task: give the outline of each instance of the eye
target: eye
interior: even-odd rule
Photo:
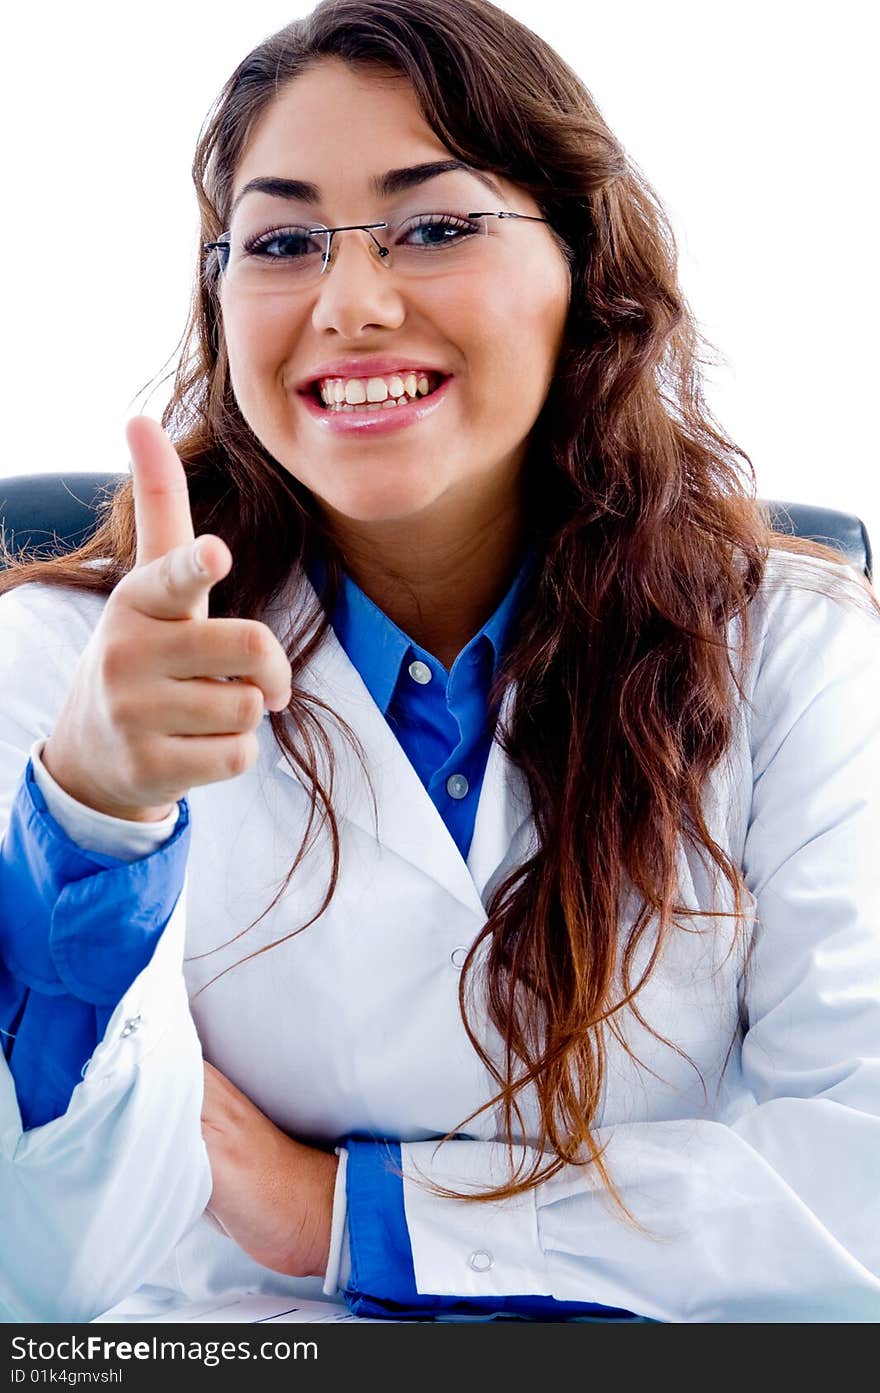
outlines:
[[[447,214],[430,214],[417,216],[401,227],[400,232],[403,237],[410,238],[417,234],[419,239],[408,244],[417,248],[434,249],[444,246],[454,245],[469,236],[481,233],[482,229],[472,221],[455,215]]]
[[[311,235],[307,227],[293,226],[294,227],[272,228],[247,239],[244,243],[245,255],[259,257],[266,260],[286,260],[324,251],[320,240]]]

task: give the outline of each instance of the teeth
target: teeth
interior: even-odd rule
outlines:
[[[344,403],[331,405],[328,409],[332,411],[353,412],[374,412],[389,408],[396,408],[398,404],[392,397],[380,403],[375,402],[360,404]]]
[[[431,383],[427,374],[410,371],[404,374],[393,374],[387,379],[380,377],[365,379],[326,379],[319,384],[320,398],[326,407],[360,406],[366,404],[384,405],[390,400],[404,400],[426,395],[431,391]]]

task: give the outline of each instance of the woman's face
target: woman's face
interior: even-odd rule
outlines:
[[[273,457],[315,495],[328,517],[365,525],[438,516],[467,519],[469,510],[508,506],[518,491],[528,438],[548,392],[563,334],[570,292],[569,268],[546,224],[492,219],[475,255],[464,254],[459,269],[434,276],[397,274],[382,263],[367,232],[349,231],[334,236],[331,265],[310,284],[268,293],[231,275],[220,279],[220,300],[233,389],[244,418]],[[383,200],[370,189],[375,175],[452,157],[425,122],[408,82],[361,75],[336,59],[324,60],[288,84],[265,112],[248,143],[234,180],[233,203],[254,179],[301,180],[317,186],[320,196],[312,203],[258,190],[243,194],[232,223],[247,236],[295,223],[336,226],[393,219],[402,212],[444,211],[447,203],[470,212],[502,209],[541,216],[532,197],[498,176],[496,194],[467,169],[448,172]],[[337,358],[367,359],[379,355],[394,367],[432,365],[449,377],[432,411],[396,429],[336,431],[301,393],[305,381]],[[334,413],[335,421],[353,422],[353,413]],[[377,410],[382,418],[404,407]],[[372,376],[368,370],[340,377]]]

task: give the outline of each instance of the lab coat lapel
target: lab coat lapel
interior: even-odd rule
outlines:
[[[467,865],[484,907],[494,886],[519,858],[514,844],[520,832],[533,826],[528,786],[524,775],[507,757],[497,739],[493,739],[488,756]],[[513,701],[515,688],[509,687],[502,702],[499,724],[508,718]]]
[[[524,781],[494,740],[490,748],[467,864],[413,767],[332,629],[328,629],[320,646],[299,681],[305,692],[319,699],[353,730],[361,744],[369,783],[355,751],[335,721],[321,715],[333,757],[332,802],[337,815],[357,825],[387,849],[416,866],[462,904],[484,920],[484,891],[502,862],[507,859],[513,837],[530,815]],[[325,751],[318,745],[316,752],[323,787],[331,788],[330,769]],[[283,604],[265,619],[283,642]],[[300,783],[284,754],[278,759],[276,769]],[[509,707],[510,692],[502,706],[502,716]],[[374,807],[370,783],[376,796]]]
[[[304,690],[318,698],[356,734],[363,751],[363,765],[336,721],[322,716],[333,758],[332,803],[337,815],[357,825],[387,849],[416,866],[461,903],[482,916],[482,906],[470,874],[452,838],[408,758],[331,629],[300,680]],[[325,752],[318,747],[318,763],[324,788],[331,787],[330,770]],[[278,770],[295,777],[285,756],[277,761]],[[375,795],[374,807],[370,784]]]

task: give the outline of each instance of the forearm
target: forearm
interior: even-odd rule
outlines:
[[[176,902],[184,877],[189,834],[187,808],[176,810],[173,824],[145,831],[81,808],[60,789],[41,766],[38,741],[18,788],[0,848],[0,963],[4,1052],[15,1082],[25,1127],[38,1126],[62,1114],[117,1003],[149,961]]]

